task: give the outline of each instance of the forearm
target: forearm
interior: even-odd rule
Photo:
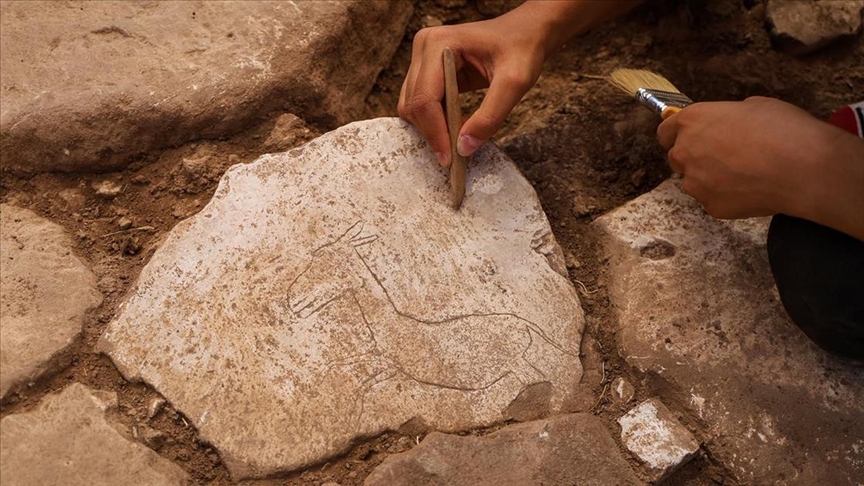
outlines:
[[[846,133],[832,128],[830,142],[823,145],[825,149],[819,161],[814,165],[812,174],[813,188],[807,193],[808,205],[802,209],[802,217],[845,233],[864,242],[864,139]]]
[[[529,0],[505,15],[519,18],[519,21],[538,26],[538,30],[543,36],[543,45],[547,56],[555,51],[572,37],[585,32],[603,23],[615,19],[646,0]]]

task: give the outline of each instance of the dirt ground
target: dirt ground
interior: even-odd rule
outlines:
[[[860,38],[843,41],[806,58],[795,58],[776,52],[766,31],[763,0],[668,0],[653,3],[622,19],[574,40],[548,62],[540,81],[515,110],[497,139],[534,185],[567,257],[571,280],[579,290],[588,323],[584,382],[592,394],[585,409],[604,418],[617,435],[615,420],[627,408],[611,400],[608,384],[620,375],[636,386],[636,400],[658,395],[665,400],[668,385],[656,379],[644,379],[626,366],[616,351],[616,324],[610,312],[605,282],[606,269],[589,223],[597,216],[649,190],[671,175],[654,137],[657,121],[654,116],[595,77],[618,67],[650,68],[664,74],[696,101],[737,100],[754,95],[769,95],[792,102],[824,119],[839,105],[864,99],[864,44]],[[0,200],[29,208],[66,228],[76,238],[78,254],[91,265],[106,300],[89,317],[81,340],[63,358],[64,370],[31,385],[1,405],[0,416],[33,408],[41,397],[75,382],[119,393],[118,420],[129,427],[122,432],[145,443],[189,472],[196,483],[233,484],[216,451],[202,442],[184,417],[168,406],[151,420],[147,418],[148,402],[158,396],[150,387],[125,381],[107,357],[94,353],[95,345],[121,299],[161,241],[176,223],[203,208],[213,193],[221,175],[231,164],[251,162],[262,153],[280,151],[299,145],[334,127],[280,124],[271,138],[279,113],[269,113],[245,132],[225,140],[204,140],[145,156],[122,171],[102,174],[44,174],[25,179],[4,173],[0,182]],[[400,48],[369,96],[364,118],[395,115],[398,92],[409,64],[412,35],[433,17],[448,24],[483,19],[473,0],[421,0]],[[395,432],[361,443],[344,456],[311,469],[261,483],[306,485],[334,481],[342,485],[357,484],[388,455],[410,449],[421,437]],[[666,482],[677,485],[735,484],[723,466],[704,452]],[[99,194],[95,185],[109,180],[122,186],[119,195]],[[700,437],[696,418],[684,416],[681,420]],[[462,100],[476,108],[480,94],[468,94]]]

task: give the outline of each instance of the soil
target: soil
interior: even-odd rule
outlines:
[[[592,395],[584,409],[605,419],[613,436],[619,432],[615,420],[630,406],[646,397],[670,395],[669,385],[656,377],[644,378],[628,367],[617,353],[616,326],[606,290],[606,263],[600,256],[597,237],[589,225],[594,218],[646,192],[671,175],[655,137],[656,117],[596,77],[620,66],[658,70],[696,101],[737,100],[754,95],[774,96],[793,103],[824,119],[839,105],[864,99],[864,46],[860,37],[840,42],[805,58],[793,58],[774,50],[765,27],[763,0],[666,1],[653,2],[627,17],[573,40],[548,62],[539,82],[512,114],[496,139],[535,187],[567,259],[571,279],[580,293],[587,321],[584,384]],[[280,123],[271,139],[280,113],[266,113],[246,131],[226,140],[203,140],[141,157],[124,170],[110,173],[41,174],[24,179],[4,172],[0,181],[0,200],[25,207],[63,226],[76,238],[78,255],[91,265],[106,300],[89,315],[82,337],[60,361],[69,365],[14,394],[0,406],[0,416],[32,409],[45,394],[57,391],[74,382],[119,393],[118,420],[129,428],[123,432],[145,443],[186,470],[198,484],[233,484],[215,449],[199,441],[195,429],[169,404],[150,420],[146,409],[158,394],[146,385],[125,381],[108,358],[95,352],[95,345],[122,298],[161,241],[176,223],[201,209],[211,197],[222,174],[230,165],[250,162],[263,153],[287,150],[335,127]],[[394,115],[400,86],[409,64],[413,34],[429,22],[458,23],[484,18],[473,0],[420,0],[401,46],[369,95],[363,118]],[[334,481],[342,485],[358,484],[388,455],[410,449],[422,436],[395,432],[360,443],[344,456],[305,471],[254,483],[311,485]],[[731,475],[705,452],[668,479],[670,485],[735,484]],[[612,400],[608,384],[621,375],[636,387],[635,401],[626,406]],[[99,194],[94,185],[110,180],[121,187],[119,195]],[[463,94],[463,102],[472,109],[479,105],[483,93]],[[679,416],[703,440],[696,417]],[[494,428],[468,432],[485,434]],[[667,402],[672,410],[686,410]]]

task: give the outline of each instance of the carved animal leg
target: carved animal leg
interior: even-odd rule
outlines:
[[[354,423],[355,433],[361,428],[363,415],[365,410],[365,404],[367,396],[374,386],[392,378],[399,374],[399,371],[391,368],[373,374],[363,381],[357,391],[353,409],[350,415],[350,423]]]
[[[530,363],[532,367],[544,376],[546,381],[550,381],[553,385],[550,406],[553,411],[560,410],[576,385],[581,377],[581,368],[578,364],[578,356],[571,356],[531,330],[532,338],[531,344],[522,357]]]

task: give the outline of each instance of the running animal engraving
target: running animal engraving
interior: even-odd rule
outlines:
[[[302,271],[288,289],[288,300],[291,311],[301,318],[306,318],[338,299],[353,299],[373,340],[377,359],[383,359],[391,370],[399,372],[420,383],[468,391],[488,388],[508,375],[512,375],[525,385],[551,380],[542,370],[542,361],[571,361],[577,359],[576,354],[555,343],[534,323],[512,314],[498,313],[459,315],[439,321],[431,321],[408,315],[396,307],[388,291],[358,251],[359,247],[373,243],[378,237],[374,235],[362,235],[362,223],[356,223],[337,240],[317,249],[310,264]],[[549,374],[557,381],[569,378],[556,375],[561,369],[551,369]],[[551,400],[561,403],[560,389]],[[371,377],[376,383],[390,377]]]

